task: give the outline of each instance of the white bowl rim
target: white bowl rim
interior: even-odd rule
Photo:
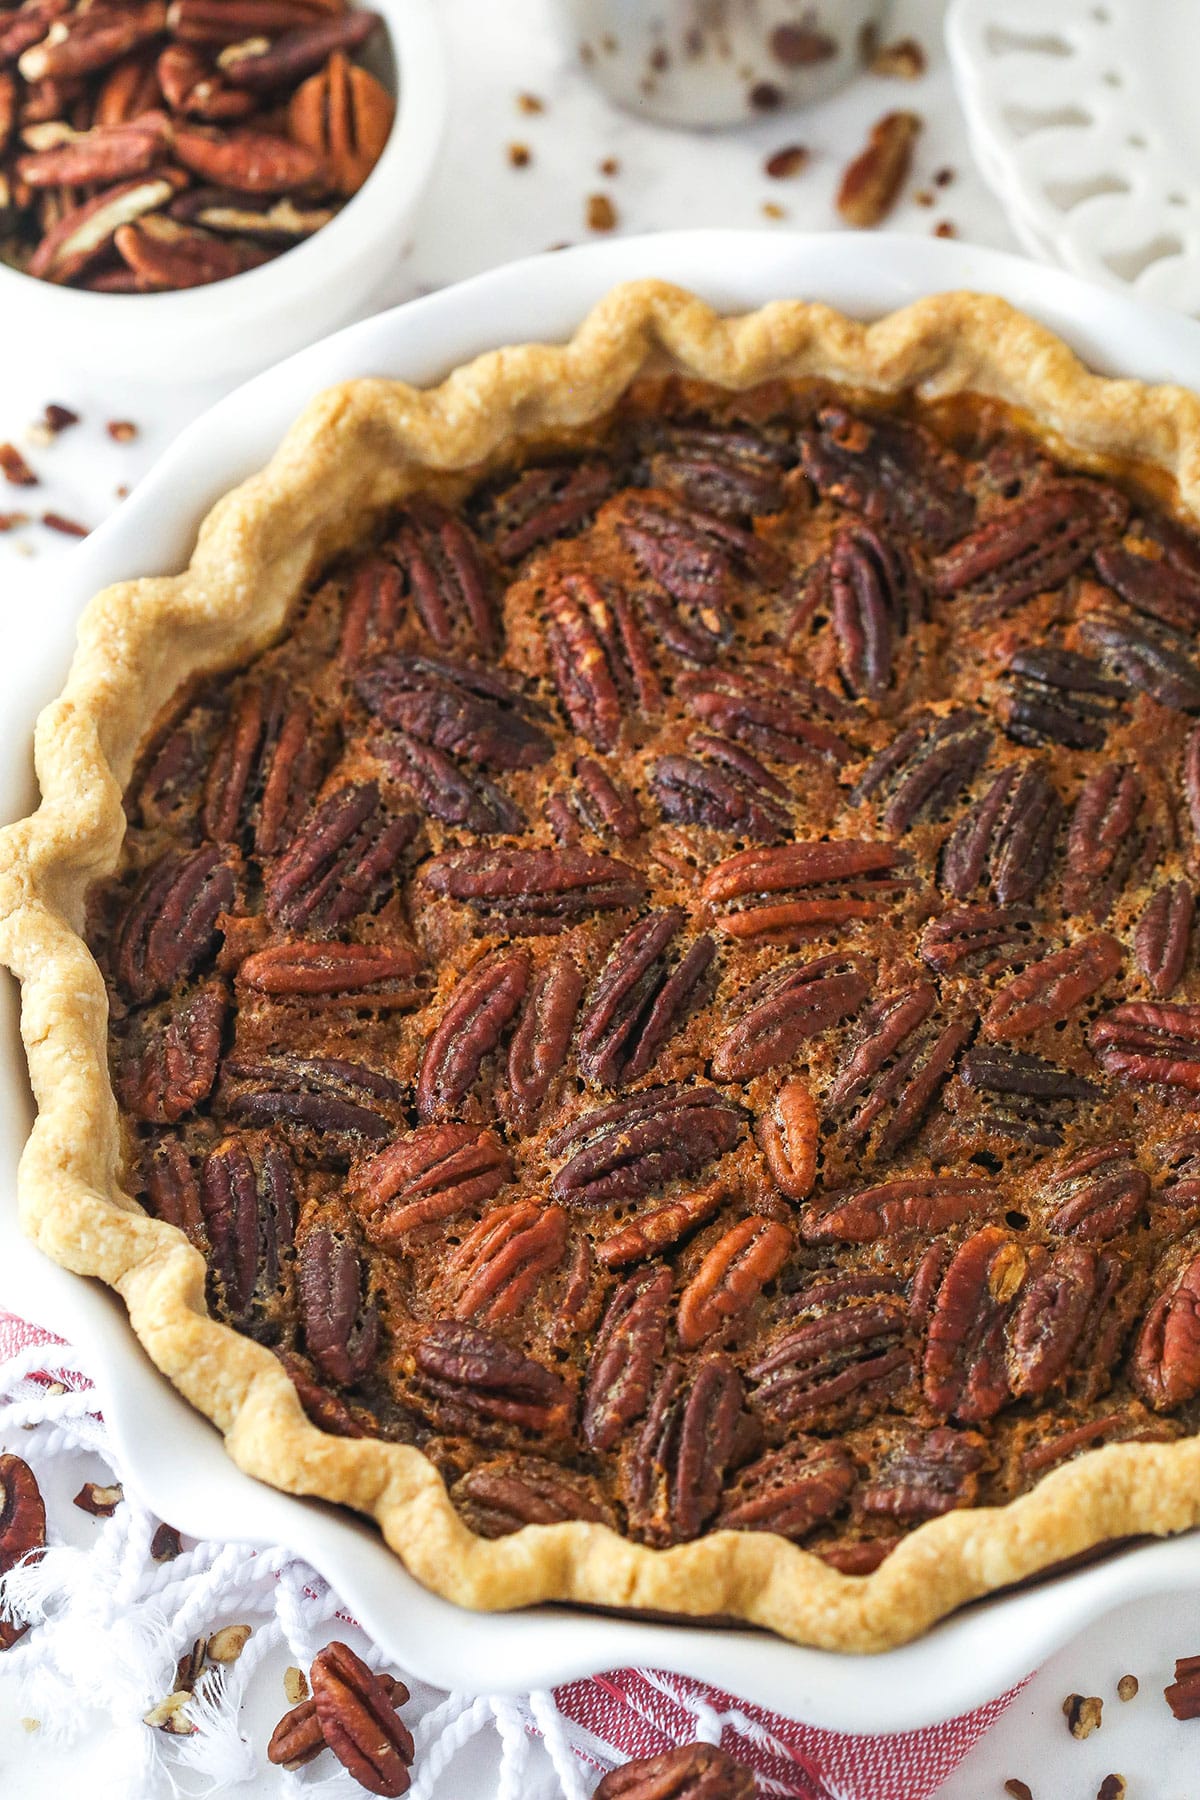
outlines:
[[[470,1692],[521,1692],[627,1664],[673,1669],[815,1725],[837,1730],[882,1732],[917,1728],[967,1710],[1003,1692],[1089,1623],[1126,1601],[1200,1587],[1200,1534],[1130,1549],[1085,1568],[963,1610],[912,1644],[872,1658],[799,1648],[756,1632],[613,1618],[561,1607],[490,1616],[465,1613],[419,1587],[366,1524],[332,1507],[282,1494],[249,1480],[227,1458],[216,1432],[157,1374],[134,1337],[115,1295],[52,1264],[20,1236],[11,1205],[0,1210],[0,1300],[70,1337],[90,1359],[111,1436],[130,1485],[153,1510],[190,1534],[287,1546],[322,1571],[390,1657],[432,1685]],[[617,240],[510,264],[341,331],[244,384],[184,431],[115,517],[29,584],[28,604],[11,610],[25,624],[0,668],[0,706],[9,745],[25,744],[35,710],[61,686],[79,610],[97,589],[111,580],[177,567],[211,500],[260,464],[311,393],[350,374],[394,375],[424,384],[484,348],[525,338],[564,338],[592,303],[619,280],[654,276],[678,282],[730,311],[791,295],[825,300],[857,316],[874,317],[925,293],[962,288],[1001,294],[1050,325],[1099,369],[1200,387],[1200,326],[1161,309],[1015,257],[962,244],[888,235],[713,230]],[[31,1111],[10,981],[0,991],[9,1013],[0,1051],[0,1158],[11,1180]],[[28,758],[10,753],[0,761],[0,817],[18,817],[31,798]]]
[[[124,332],[187,334],[195,326],[211,327],[215,317],[226,317],[229,325],[268,313],[333,261],[347,261],[379,234],[388,218],[407,216],[431,174],[441,137],[448,96],[444,43],[435,15],[435,0],[362,0],[363,9],[379,12],[394,62],[397,107],[393,126],[379,160],[361,189],[318,231],[257,268],[200,288],[152,294],[106,294],[44,281],[0,261],[0,312],[9,307],[37,310],[40,329],[74,335],[59,341],[84,344],[116,325]]]

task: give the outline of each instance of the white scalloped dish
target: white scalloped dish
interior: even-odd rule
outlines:
[[[755,1634],[605,1618],[544,1608],[482,1617],[460,1611],[418,1587],[368,1527],[317,1503],[294,1500],[251,1483],[227,1460],[218,1439],[152,1369],[111,1297],[35,1257],[6,1218],[0,1222],[7,1297],[78,1339],[97,1359],[102,1400],[130,1476],[160,1513],[195,1534],[281,1541],[313,1560],[385,1646],[433,1683],[480,1689],[525,1688],[628,1661],[662,1664],[717,1680],[749,1697],[831,1726],[857,1724],[863,1681],[870,1678],[875,1729],[912,1725],[954,1712],[1005,1686],[1072,1630],[1120,1599],[1193,1580],[1198,1551],[1190,1538],[1110,1557],[1093,1567],[961,1613],[914,1644],[869,1662],[796,1648]],[[185,436],[121,515],[59,571],[54,595],[23,614],[38,621],[39,641],[17,646],[3,677],[10,743],[24,742],[32,710],[59,687],[77,614],[96,589],[124,576],[176,570],[186,558],[196,525],[216,497],[262,462],[309,395],[336,380],[370,372],[425,383],[496,343],[565,337],[596,298],[621,279],[666,276],[732,313],[798,293],[869,318],[924,293],[966,287],[1000,293],[1072,340],[1095,366],[1200,385],[1200,333],[1193,327],[989,253],[896,240],[782,240],[716,232],[606,246],[506,269],[344,333],[261,378],[214,410]],[[14,1031],[5,1087],[6,1153],[16,1158],[27,1101]],[[28,798],[22,768],[12,766],[4,799],[11,817]]]

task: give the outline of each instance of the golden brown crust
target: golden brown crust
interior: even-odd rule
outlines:
[[[566,346],[528,345],[484,355],[429,392],[375,379],[344,384],[309,406],[266,469],[225,498],[202,525],[192,563],[181,576],[119,584],[98,596],[85,613],[66,690],[38,721],[35,758],[44,799],[37,813],[0,834],[0,954],[22,982],[22,1026],[39,1115],[21,1164],[19,1201],[24,1228],[59,1263],[116,1287],[144,1346],[182,1393],[219,1426],[239,1467],[288,1491],[319,1495],[372,1515],[416,1578],[461,1605],[494,1611],[549,1600],[749,1620],[795,1641],[844,1650],[878,1650],[909,1639],[956,1606],[1112,1538],[1179,1531],[1200,1522],[1200,1441],[1113,1445],[1076,1459],[1007,1507],[952,1512],[913,1531],[872,1575],[846,1576],[776,1536],[723,1532],[661,1552],[631,1543],[604,1526],[572,1522],[482,1540],[463,1525],[434,1466],[415,1448],[327,1436],[305,1418],[293,1385],[274,1355],[207,1316],[202,1257],[173,1226],[146,1217],[120,1186],[121,1132],[107,1073],[107,1008],[103,980],[80,936],[86,890],[115,867],[124,830],[121,796],[148,725],[185,679],[246,658],[273,638],[309,573],[431,472],[473,468],[518,439],[585,423],[607,411],[640,372],[666,363],[702,380],[740,389],[779,376],[819,376],[871,389],[992,395],[1021,410],[1079,461],[1116,458],[1155,466],[1175,482],[1183,508],[1200,516],[1200,400],[1180,389],[1096,378],[1052,335],[998,299],[966,294],[935,295],[865,328],[819,305],[783,301],[729,321],[666,284],[642,281],[613,291]]]

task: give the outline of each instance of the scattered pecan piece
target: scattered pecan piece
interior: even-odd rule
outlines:
[[[92,1482],[86,1482],[73,1500],[74,1506],[96,1517],[112,1517],[124,1498],[123,1487],[119,1484],[105,1486]]]
[[[920,116],[910,111],[896,111],[884,115],[871,129],[866,146],[842,173],[836,201],[838,212],[846,223],[860,229],[873,228],[882,222],[895,204],[910,170],[915,141],[922,127]]]
[[[1102,1722],[1102,1699],[1094,1696],[1088,1697],[1072,1693],[1064,1700],[1062,1708],[1069,1732],[1075,1739],[1085,1739],[1095,1730],[1099,1729]]]
[[[1164,1696],[1175,1718],[1182,1721],[1200,1716],[1200,1657],[1188,1657],[1175,1660],[1175,1681],[1164,1689]]]
[[[45,1545],[45,1507],[38,1483],[28,1464],[12,1453],[0,1453],[0,1575],[8,1574],[23,1558],[36,1555]],[[0,1619],[0,1651],[10,1649],[29,1627],[11,1620]]]
[[[335,1640],[317,1655],[311,1666],[312,1703],[322,1737],[349,1774],[372,1794],[395,1797],[405,1794],[410,1785],[409,1770],[415,1755],[414,1740],[394,1709],[409,1697],[403,1684],[374,1674],[348,1646]]]

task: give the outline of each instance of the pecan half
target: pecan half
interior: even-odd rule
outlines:
[[[559,1266],[567,1246],[568,1218],[561,1208],[521,1200],[512,1205],[491,1210],[447,1257],[444,1266],[445,1285],[456,1295],[452,1309],[454,1317],[494,1325],[517,1314],[538,1289],[544,1277]]]
[[[752,984],[736,999],[736,1022],[718,1039],[712,1057],[712,1069],[718,1080],[745,1082],[775,1066],[789,1061],[801,1044],[856,1012],[869,993],[869,985],[857,967],[834,954],[804,962],[792,961]]]
[[[887,1451],[860,1492],[859,1503],[865,1515],[893,1519],[908,1525],[941,1516],[957,1507],[975,1504],[985,1455],[985,1441],[979,1433],[958,1431],[942,1426],[928,1431],[908,1430]]]
[[[326,749],[304,697],[291,696],[282,678],[243,685],[213,752],[205,788],[203,823],[205,835],[219,843],[238,843],[262,856],[278,855],[286,846],[327,768]]]
[[[0,1576],[6,1575],[26,1557],[35,1556],[45,1545],[45,1508],[38,1482],[28,1464],[13,1453],[0,1453]],[[9,1619],[0,1619],[0,1651],[10,1649],[29,1627]]]
[[[553,1525],[567,1520],[614,1525],[613,1514],[593,1483],[585,1477],[536,1458],[506,1458],[497,1462],[477,1464],[456,1482],[450,1493],[458,1512],[477,1535],[490,1539],[506,1536],[529,1525]]]
[[[753,1775],[717,1746],[697,1742],[674,1748],[653,1757],[629,1762],[605,1774],[594,1793],[593,1800],[754,1800],[756,1789]]]
[[[572,1427],[573,1399],[564,1378],[482,1327],[443,1319],[430,1326],[416,1346],[412,1401],[441,1432],[471,1436],[481,1443],[505,1442],[515,1432],[547,1440],[568,1435]]]
[[[767,669],[755,666],[751,669],[719,668],[682,672],[674,678],[673,693],[702,724],[778,762],[793,766],[825,762],[840,764],[853,758],[854,752],[844,736],[825,720],[840,722],[855,717],[845,701],[828,689],[801,677],[776,678]]]
[[[1094,564],[1102,580],[1133,608],[1185,634],[1193,635],[1200,620],[1200,569],[1197,565],[1194,542],[1183,530],[1165,518],[1137,520],[1124,541],[1102,545],[1094,555]]]
[[[279,1001],[294,1001],[308,1009],[342,1006],[373,1010],[407,1009],[419,1003],[422,996],[411,982],[420,966],[419,954],[407,945],[377,941],[367,944],[319,940],[278,941],[242,959],[237,969],[237,987]]]
[[[424,1126],[404,1136],[358,1168],[354,1198],[355,1209],[370,1244],[392,1253],[402,1248],[409,1233],[465,1213],[493,1198],[511,1177],[511,1162],[507,1151],[493,1133],[460,1123]]]
[[[272,38],[248,33],[243,42],[230,44],[220,51],[216,61],[229,80],[239,86],[260,92],[289,84],[322,68],[335,52],[351,52],[365,45],[380,23],[379,15],[365,10],[334,11],[321,18],[319,8],[313,8],[311,23],[301,24]],[[289,117],[289,126],[295,136],[294,124]]]
[[[172,43],[160,53],[156,68],[156,81],[167,104],[175,115],[200,119],[210,124],[245,118],[255,110],[255,97],[229,85],[213,67],[208,58],[195,47],[183,43]]]
[[[1066,1019],[1103,986],[1121,966],[1123,952],[1120,943],[1108,933],[1097,932],[1039,962],[1032,963],[998,991],[983,1018],[983,1032],[994,1041],[1008,1041],[1029,1035],[1057,1021]]]
[[[942,716],[926,715],[915,720],[869,763],[852,794],[854,803],[869,799],[882,806],[882,822],[886,830],[900,836],[921,821],[942,819],[977,774],[993,738],[990,723],[971,707],[957,707]]]
[[[701,885],[701,898],[718,910],[720,926],[729,936],[753,942],[798,943],[840,924],[877,917],[886,911],[897,884],[893,877],[898,855],[893,846],[861,840],[791,843],[772,849],[743,851],[717,865]]]
[[[498,622],[495,599],[481,548],[467,527],[458,519],[426,498],[411,505],[386,547],[404,573],[411,598],[426,631],[440,649],[449,650],[457,644],[490,653],[498,647]]]
[[[649,780],[663,817],[674,824],[695,825],[766,843],[779,841],[791,833],[790,790],[748,752],[727,739],[697,733],[687,741],[691,755],[670,754],[657,758],[649,769]]]
[[[1135,1389],[1155,1412],[1169,1411],[1195,1398],[1200,1391],[1200,1257],[1193,1257],[1159,1293],[1145,1317],[1134,1346],[1130,1374]]]
[[[832,607],[832,625],[838,641],[840,669],[848,691],[854,696],[879,697],[890,686],[895,642],[920,616],[920,601],[912,571],[903,552],[868,527],[843,526],[830,550],[828,578]]]
[[[1086,1078],[1075,1074],[1034,1053],[978,1046],[962,1057],[957,1076],[970,1088],[985,1094],[987,1109],[981,1123],[1001,1135],[1032,1144],[1056,1146],[1063,1142],[1066,1125],[1080,1103],[1102,1099],[1103,1088]]]
[[[964,482],[960,465],[928,429],[894,416],[852,413],[838,403],[822,406],[812,427],[799,435],[804,471],[822,497],[866,518],[873,525],[886,527],[901,537],[925,542],[935,549],[964,534],[971,525],[975,505]]]
[[[220,937],[219,915],[232,910],[237,896],[237,880],[233,863],[216,846],[206,845],[193,852],[169,852],[149,867],[135,888],[114,940],[113,967],[118,986],[138,1005],[157,998],[196,973],[214,952]]]
[[[117,231],[166,205],[186,178],[174,171],[157,171],[104,190],[79,205],[67,209],[45,233],[26,266],[27,274],[59,284],[73,282],[113,244]]]
[[[409,1770],[415,1755],[414,1740],[394,1708],[408,1697],[403,1685],[373,1673],[346,1644],[334,1640],[317,1655],[310,1668],[312,1699],[322,1736],[349,1774],[364,1788],[377,1795],[395,1797],[403,1795],[410,1786]]]
[[[1077,751],[1102,749],[1109,729],[1118,717],[1127,691],[1125,684],[1106,677],[1100,662],[1051,643],[1016,650],[1008,663],[1011,696],[1005,727],[1007,735],[1020,743],[1030,745],[1058,744]]]
[[[725,613],[738,574],[752,575],[769,584],[780,579],[786,567],[780,553],[754,534],[716,514],[678,503],[664,505],[654,500],[630,496],[624,500],[617,523],[617,531],[643,572],[669,595],[678,610],[677,616],[684,633],[707,651],[699,660],[710,660],[731,630]]]
[[[519,1124],[534,1119],[563,1071],[583,991],[584,977],[572,957],[564,953],[541,964],[530,980],[520,1017],[510,1037],[507,1064],[507,1086],[499,1098],[503,1111]]]
[[[1042,766],[1032,763],[1008,765],[997,777],[978,802],[963,815],[945,845],[940,884],[959,899],[966,899],[985,879],[1002,906],[1032,900],[1048,874],[1063,814],[1062,802]]]
[[[669,1306],[673,1285],[671,1269],[653,1264],[636,1272],[615,1289],[596,1337],[583,1404],[582,1423],[584,1437],[593,1450],[603,1452],[616,1446],[629,1426],[645,1413],[650,1391],[665,1348]]]
[[[939,1287],[929,1324],[924,1359],[924,1392],[928,1403],[938,1412],[970,1425],[993,1417],[1011,1396],[1005,1361],[1005,1328],[1027,1271],[1027,1258],[1018,1241],[1009,1232],[987,1225],[968,1238],[951,1258]]]
[[[686,1195],[642,1215],[596,1245],[594,1254],[607,1268],[618,1268],[630,1263],[643,1261],[678,1243],[719,1211],[726,1197],[719,1187]]]
[[[1200,1093],[1200,1003],[1129,1002],[1115,1007],[1092,1025],[1088,1040],[1105,1071],[1135,1085],[1150,1084],[1188,1093]]]
[[[161,1137],[143,1160],[143,1201],[153,1216],[182,1230],[191,1242],[203,1250],[207,1249],[207,1236],[200,1201],[199,1182],[182,1139],[174,1135]]]
[[[766,1110],[759,1115],[755,1129],[772,1177],[778,1187],[790,1200],[803,1200],[810,1192],[816,1178],[819,1141],[819,1118],[811,1090],[803,1079],[796,1077],[782,1083]]]
[[[1087,561],[1103,540],[1120,534],[1128,512],[1128,503],[1114,487],[1083,478],[1047,480],[1026,496],[992,514],[982,525],[943,554],[932,567],[933,590],[944,595],[968,594],[986,601],[989,611],[1006,611],[1037,594],[1057,589]]]
[[[641,834],[642,820],[636,800],[628,785],[618,782],[595,758],[579,757],[575,763],[574,780],[566,792],[556,791],[548,797],[546,815],[560,844],[574,844],[579,841],[580,827],[601,839],[611,836],[621,842],[633,841]]]
[[[918,113],[900,110],[886,113],[872,126],[865,146],[843,171],[836,199],[838,212],[848,225],[869,230],[881,223],[895,204],[910,170],[915,142],[923,123]]]
[[[207,126],[176,121],[173,136],[174,155],[184,168],[208,183],[240,193],[261,194],[282,194],[305,189],[320,181],[326,171],[321,157],[305,145],[268,132],[240,128],[226,133]]]
[[[648,463],[654,484],[666,488],[690,506],[735,522],[779,511],[786,502],[787,488],[784,475],[791,458],[786,446],[747,426],[715,427],[672,423],[656,432],[656,445]]]
[[[426,1042],[417,1085],[418,1113],[423,1120],[452,1115],[465,1100],[477,1082],[486,1059],[498,1051],[505,1031],[524,1002],[529,982],[528,956],[518,952],[489,957],[470,970],[453,991],[438,1023]]]
[[[728,1488],[714,1524],[717,1529],[766,1530],[800,1543],[814,1528],[841,1510],[857,1483],[857,1473],[854,1462],[842,1445],[801,1436],[792,1438],[784,1448],[770,1452],[744,1468]]]
[[[829,1092],[826,1104],[831,1115],[843,1119],[839,1130],[844,1140],[870,1142],[874,1154],[889,1155],[914,1134],[972,1031],[969,1021],[960,1018],[944,1022],[935,1016],[937,992],[930,984],[922,982],[888,995],[873,1003],[863,1014],[858,1035]]]
[[[780,1272],[792,1248],[792,1237],[787,1227],[775,1220],[752,1215],[736,1222],[713,1244],[680,1295],[678,1314],[679,1342],[686,1351],[716,1338],[723,1340],[752,1307],[766,1285]]]
[[[133,1117],[149,1123],[173,1123],[206,1100],[216,1083],[229,998],[223,982],[210,982],[168,1009],[162,1022],[151,1022],[138,1034],[116,1072],[116,1090],[121,1103]]]
[[[1173,630],[1152,621],[1134,619],[1104,610],[1087,615],[1081,622],[1081,635],[1088,646],[1101,652],[1106,660],[1131,687],[1145,693],[1164,707],[1187,712],[1200,711],[1200,669],[1189,651],[1189,640]]]
[[[229,1082],[227,1105],[230,1116],[253,1126],[279,1124],[332,1141],[323,1147],[336,1154],[339,1139],[368,1144],[390,1137],[402,1117],[406,1093],[401,1085],[365,1063],[345,1058],[306,1058],[284,1054],[258,1059],[228,1058],[223,1071]]]
[[[286,1152],[275,1144],[228,1137],[208,1154],[202,1167],[199,1200],[208,1242],[211,1291],[219,1309],[240,1329],[263,1325],[263,1314],[284,1291],[289,1263],[293,1260],[298,1209],[294,1169]]]
[[[1094,1341],[1123,1274],[1119,1263],[1080,1244],[1070,1244],[1054,1251],[1046,1263],[1033,1271],[1013,1315],[1010,1326],[1007,1359],[1009,1387],[1016,1397],[1041,1397],[1053,1388],[1064,1385],[1074,1374],[1085,1374],[1089,1381],[1106,1381],[1108,1357],[1103,1352],[1116,1349],[1110,1342],[1101,1349]]]
[[[545,602],[547,647],[556,689],[571,726],[599,750],[612,751],[618,744],[624,712],[635,710],[645,716],[656,709],[662,696],[643,634],[625,594],[615,589],[604,590],[587,574],[567,574]]]
[[[482,775],[462,770],[441,750],[396,731],[373,735],[368,746],[394,778],[409,788],[422,812],[448,825],[473,834],[517,834],[525,829],[526,821],[520,809],[502,789]]]
[[[745,1112],[711,1087],[674,1085],[647,1087],[629,1097],[583,1115],[552,1139],[546,1149],[552,1158],[571,1152],[550,1183],[552,1196],[568,1205],[588,1207],[641,1198],[675,1179],[692,1177],[736,1144],[744,1128]]]
[[[227,242],[171,218],[155,214],[121,225],[114,235],[114,245],[128,271],[129,286],[118,291],[162,291],[194,288],[232,277],[264,262],[265,253],[251,244]],[[104,282],[105,276],[96,276],[96,283]],[[122,271],[116,271],[113,279],[119,279]]]
[[[603,1086],[621,1087],[632,1083],[650,1071],[664,1046],[680,1029],[702,990],[715,954],[715,943],[707,934],[696,939],[676,961],[669,954],[687,918],[683,908],[670,908],[648,914],[615,944],[584,1009],[579,1028],[579,1064],[586,1076]]]
[[[906,1341],[907,1321],[904,1300],[870,1277],[861,1284],[862,1290],[842,1294],[837,1280],[797,1297],[797,1307],[813,1315],[789,1326],[750,1367],[747,1374],[756,1383],[755,1404],[780,1424],[802,1427],[853,1414],[894,1390],[912,1372],[912,1357]]]
[[[724,1356],[714,1355],[687,1369],[680,1361],[668,1361],[658,1378],[644,1422],[623,1459],[623,1488],[630,1528],[641,1541],[661,1547],[697,1537],[718,1509],[727,1471],[739,1440],[744,1412],[744,1389],[738,1372]]]
[[[18,60],[18,69],[26,82],[35,83],[46,79],[67,80],[110,65],[139,45],[161,35],[166,21],[166,9],[161,0],[145,0],[145,4],[74,12],[67,18],[56,18],[45,35],[23,51]]]
[[[544,715],[503,675],[471,664],[413,656],[384,655],[363,664],[354,678],[355,690],[369,710],[383,722],[436,749],[487,768],[506,771],[533,768],[551,755],[553,746],[543,727]],[[357,578],[343,623],[342,660],[357,661],[364,645],[378,632],[355,628],[349,650],[347,636],[353,597],[360,593],[361,578]],[[375,587],[383,578],[378,564],[367,564]]]
[[[594,912],[620,910],[637,904],[644,891],[642,878],[633,866],[615,859],[571,849],[503,849],[484,848],[455,851],[432,858],[421,870],[419,879],[436,893],[472,907],[481,917],[481,930],[500,924],[513,935],[535,935],[559,932],[577,919]]]
[[[1045,1195],[1054,1208],[1047,1220],[1048,1230],[1086,1242],[1104,1241],[1132,1227],[1143,1213],[1151,1193],[1149,1178],[1133,1159],[1133,1145],[1122,1140],[1082,1153],[1059,1168]]]
[[[290,137],[311,149],[330,172],[335,189],[347,198],[360,190],[381,155],[391,132],[395,109],[391,94],[365,69],[352,65],[340,47],[293,95],[288,111]],[[315,43],[302,47],[293,39],[291,56],[305,61],[318,53]],[[245,80],[245,68],[236,64],[230,72],[233,80]],[[275,58],[281,60],[282,42],[272,46]],[[369,15],[349,15],[361,19]]]
[[[482,527],[502,561],[517,563],[539,544],[574,535],[591,517],[619,482],[619,471],[606,461],[588,459],[539,465],[524,469],[513,481],[490,495],[482,516]]]
[[[1193,890],[1186,881],[1177,881],[1161,886],[1147,904],[1137,925],[1134,936],[1135,959],[1156,997],[1162,998],[1169,995],[1181,979],[1187,961],[1195,907]]]
[[[930,1174],[895,1178],[858,1192],[824,1210],[807,1209],[801,1231],[807,1242],[867,1243],[915,1232],[927,1237],[997,1206],[999,1194],[994,1183],[981,1178],[945,1177]]]
[[[414,814],[389,815],[384,808],[377,783],[365,782],[344,784],[318,803],[293,838],[289,848],[269,866],[265,880],[266,907],[272,921],[287,928],[314,931],[333,930],[364,913],[376,911],[395,887],[397,861],[417,833],[418,822]]]
[[[373,651],[393,638],[402,617],[403,581],[395,563],[382,555],[373,555],[361,561],[349,584],[343,605],[337,657],[343,666],[353,668],[368,651]],[[381,659],[380,683],[386,700],[392,661]],[[359,688],[360,696],[372,711],[376,711],[371,690]],[[392,722],[408,725],[407,718],[395,718]],[[242,197],[232,196],[238,205],[246,204]]]
[[[322,1375],[338,1385],[353,1385],[373,1367],[380,1336],[380,1317],[374,1304],[363,1295],[364,1268],[355,1243],[331,1227],[320,1223],[308,1231],[299,1244],[297,1282],[301,1321],[306,1349]]]
[[[168,139],[166,115],[150,111],[134,121],[111,125],[98,125],[85,132],[73,134],[66,143],[16,158],[17,179],[34,189],[118,183],[146,172],[165,157]]]

